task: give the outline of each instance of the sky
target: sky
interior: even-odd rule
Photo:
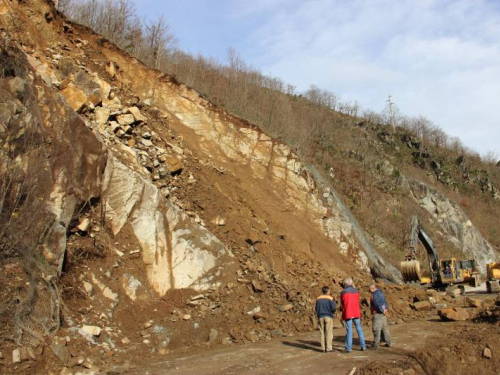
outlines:
[[[227,0],[134,0],[140,14],[150,19],[164,15],[177,38],[179,47],[185,51],[225,60],[228,48],[233,47],[248,64],[268,75],[278,77],[304,91],[312,84],[335,93],[344,101],[358,101],[364,109],[383,111],[389,93],[401,113],[410,116],[424,115],[452,136],[458,136],[464,144],[481,153],[495,152],[500,159],[500,0]]]

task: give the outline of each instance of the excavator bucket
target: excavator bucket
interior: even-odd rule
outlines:
[[[402,261],[401,264],[401,271],[404,282],[419,282],[420,284],[421,279],[420,262],[417,260],[410,260],[406,261]]]

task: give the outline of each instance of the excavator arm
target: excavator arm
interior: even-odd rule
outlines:
[[[417,216],[416,215],[412,217],[412,223],[410,231],[410,235],[408,251],[404,261],[401,264],[401,270],[404,282],[420,282],[421,278],[421,274],[420,263],[417,258],[417,246],[419,241],[423,244],[428,256],[431,273],[431,280],[438,283],[440,280],[440,262],[432,240],[424,231],[420,224]]]

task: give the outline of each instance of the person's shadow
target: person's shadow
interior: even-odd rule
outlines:
[[[284,345],[297,348],[309,350],[317,352],[324,352],[321,348],[320,342],[317,341],[299,340],[295,342],[286,341],[282,341],[283,345]]]

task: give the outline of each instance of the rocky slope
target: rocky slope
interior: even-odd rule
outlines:
[[[340,279],[353,274],[360,282],[368,282],[372,276],[398,281],[401,275],[369,239],[325,175],[302,162],[288,146],[268,136],[254,126],[223,111],[172,78],[148,68],[87,28],[67,22],[48,1],[33,0],[20,3],[0,0],[2,80],[0,129],[2,156],[1,172],[23,191],[31,185],[30,194],[20,194],[8,213],[8,229],[1,238],[17,238],[16,246],[2,247],[4,295],[2,335],[8,348],[19,345],[28,357],[45,347],[65,366],[97,367],[104,357],[134,352],[139,355],[163,352],[173,348],[189,345],[259,341],[315,327],[309,311],[320,284],[330,283],[338,293]],[[416,180],[402,177],[397,184],[427,212],[446,237],[483,265],[498,255],[457,205],[437,191]],[[407,290],[398,309],[411,317],[413,297]],[[404,289],[394,289],[395,296]]]

